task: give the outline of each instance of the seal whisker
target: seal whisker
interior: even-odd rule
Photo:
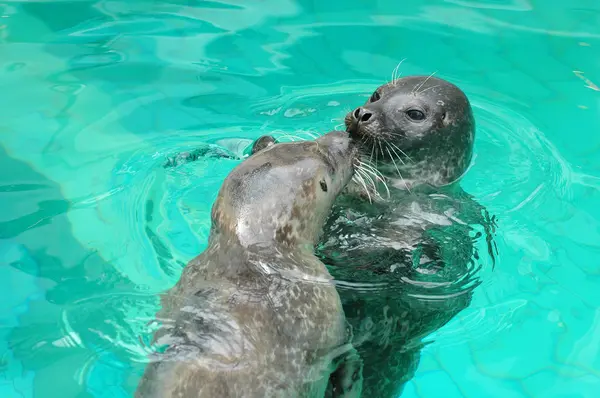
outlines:
[[[372,188],[374,189],[369,191],[375,194],[376,196],[377,194],[375,184],[373,180],[368,175],[365,171],[360,169],[361,168],[357,168],[355,171],[362,177],[365,182],[370,182],[370,186],[374,187]]]
[[[413,89],[412,94],[417,94],[419,89],[432,77],[438,72],[436,71],[431,74],[422,82],[417,86],[414,88]]]
[[[362,176],[370,181],[372,188],[373,186],[373,191],[374,195],[381,198],[381,196],[379,193],[375,182],[371,176],[366,170],[358,168],[355,170],[361,174],[361,176]]]
[[[381,152],[382,158],[384,155],[384,153],[383,148],[381,142],[380,138],[379,140],[378,138],[377,143]],[[376,164],[377,166],[377,162],[376,160]]]
[[[294,138],[297,138],[301,140],[301,137],[289,134],[289,133],[283,130],[277,129],[279,130],[275,130],[271,131],[271,135],[274,136],[276,135],[280,137],[277,138],[287,138],[291,140],[292,141],[294,141]]]
[[[400,178],[404,184],[408,192],[411,193],[410,189],[407,183],[400,172],[392,156],[392,160]],[[390,155],[391,157],[391,154]]]
[[[360,183],[363,187],[368,198],[370,203],[372,203],[371,197],[370,196],[369,191],[367,187],[363,177],[359,174],[361,173],[357,173],[352,177],[354,178],[352,179],[357,178]]]
[[[399,175],[401,175],[400,171],[395,161],[393,156],[392,156],[390,152],[390,156],[393,163],[395,167],[398,174]],[[389,147],[388,149],[387,148],[389,154]]]
[[[386,145],[386,150],[387,148],[388,153],[394,162],[394,157],[391,153],[390,150],[394,153],[395,157],[404,165],[406,165],[406,164],[397,151],[396,153],[397,146],[395,150],[391,142],[385,141]]]
[[[363,162],[359,160],[358,161],[362,167],[364,169],[374,175],[374,176],[385,184],[385,178],[381,172],[372,165],[366,162]]]
[[[431,89],[433,89],[441,86],[439,85],[435,85],[424,89],[420,92],[417,94],[421,94]]]
[[[401,75],[401,71],[399,75],[398,72],[398,70],[401,65],[406,59],[407,58],[405,58],[400,61],[392,72],[392,83],[395,87],[396,83],[395,83],[400,76]]]
[[[396,149],[410,161],[413,163],[415,162],[403,151],[396,145],[395,144],[390,142],[389,144],[390,146],[395,148]]]
[[[347,116],[347,114],[353,111],[353,109],[349,107],[345,106],[342,109],[343,115],[338,118],[332,118],[331,121],[343,121],[345,125],[345,123]]]
[[[301,141],[306,140],[296,135],[292,135],[287,133],[285,133],[281,135],[283,136],[281,137],[285,138],[289,138],[292,142],[295,142],[294,138]]]
[[[317,134],[313,133],[309,131],[305,131],[307,132],[303,132],[313,139],[316,139],[320,136]]]
[[[380,171],[375,168],[375,167],[367,162],[364,162],[360,160],[357,161],[360,163],[361,167],[362,166],[373,173],[380,176],[383,176]]]
[[[385,179],[378,170],[372,168],[372,166],[361,162],[360,163],[359,167],[362,172],[366,174],[366,175],[373,183],[374,188],[377,193],[377,195],[381,197],[371,176],[382,183],[386,191],[388,199],[390,197],[390,193],[389,188]]]
[[[373,157],[375,150],[375,145],[372,145],[372,149],[370,159],[370,163],[374,162],[373,161]]]

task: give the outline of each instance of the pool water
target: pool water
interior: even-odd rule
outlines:
[[[205,247],[209,225],[209,211],[222,180],[238,161],[208,158],[172,171],[161,167],[169,155],[210,144],[242,155],[257,136],[279,130],[302,136],[339,127],[346,112],[364,101],[375,87],[389,80],[400,60],[402,75],[434,73],[459,85],[470,97],[478,124],[474,163],[461,185],[497,217],[496,244],[499,252],[493,270],[487,259],[472,304],[448,324],[430,336],[415,377],[405,387],[402,398],[465,397],[597,397],[600,387],[600,2],[589,0],[441,0],[375,1],[347,0],[89,1],[0,1],[0,397],[131,397],[143,370],[148,345],[143,336],[158,305],[157,293],[175,284],[183,265]]]

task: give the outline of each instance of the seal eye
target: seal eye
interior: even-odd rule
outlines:
[[[375,102],[381,98],[381,97],[378,91],[375,91],[372,95],[370,99],[370,102]]]
[[[413,109],[406,111],[407,116],[411,119],[416,121],[420,121],[425,119],[425,115],[422,111],[414,109]]]
[[[318,183],[320,183],[320,186],[323,191],[326,192],[328,191],[328,187],[326,181],[324,180],[322,180]]]

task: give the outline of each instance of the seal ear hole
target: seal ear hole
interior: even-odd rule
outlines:
[[[319,183],[321,188],[324,192],[327,192],[328,191],[328,187],[326,182],[323,178]]]

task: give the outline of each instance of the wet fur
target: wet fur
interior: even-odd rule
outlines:
[[[330,267],[333,276],[340,280],[381,284],[380,290],[368,292],[355,289],[339,290],[346,316],[355,333],[355,343],[364,362],[364,395],[383,398],[397,397],[418,366],[423,338],[444,325],[470,304],[473,290],[480,283],[475,275],[478,267],[472,225],[482,225],[488,236],[488,252],[493,256],[492,234],[495,226],[487,211],[460,188],[458,182],[471,163],[475,133],[475,122],[469,100],[460,89],[447,81],[429,76],[409,76],[379,87],[363,107],[347,113],[345,121],[348,132],[361,146],[361,159],[384,176],[384,184],[390,192],[389,197],[365,196],[365,190],[354,187],[338,198],[316,254]],[[413,121],[406,114],[415,109],[424,112],[425,120]],[[371,113],[364,124],[355,117]]]
[[[472,157],[475,123],[468,99],[458,87],[431,76],[414,76],[398,79],[395,69],[391,83],[376,88],[380,95],[403,89],[406,98],[432,94],[441,98],[452,114],[427,120],[431,123],[426,129],[376,128],[376,123],[362,129],[367,135],[354,135],[355,140],[363,144],[361,162],[367,166],[358,168],[353,181],[337,199],[317,251],[337,280],[379,284],[375,290],[338,287],[346,316],[355,333],[354,345],[358,347],[364,366],[364,397],[397,397],[418,366],[423,337],[440,328],[470,304],[473,289],[480,283],[475,278],[478,254],[473,241],[480,238],[471,226],[478,225],[484,229],[488,253],[494,262],[495,218],[459,186],[459,179],[466,172]],[[436,300],[419,299],[418,295],[445,294],[441,289],[418,289],[406,280],[424,284],[439,283],[462,284],[460,294]],[[275,140],[264,135],[255,143],[257,150],[271,145]],[[366,102],[376,111],[382,102],[370,100]],[[352,124],[352,110],[344,119],[347,126]],[[399,107],[388,106],[388,111],[397,111]],[[383,177],[383,183],[375,174]]]
[[[334,132],[315,141],[271,145],[238,165],[226,178],[212,209],[212,226],[207,249],[186,266],[177,284],[162,297],[162,308],[156,317],[164,324],[154,335],[155,344],[168,347],[148,365],[136,392],[137,398],[200,397],[322,397],[326,394],[338,397],[361,396],[361,363],[352,346],[340,299],[326,267],[312,252],[335,198],[351,178],[354,151],[345,133]]]

